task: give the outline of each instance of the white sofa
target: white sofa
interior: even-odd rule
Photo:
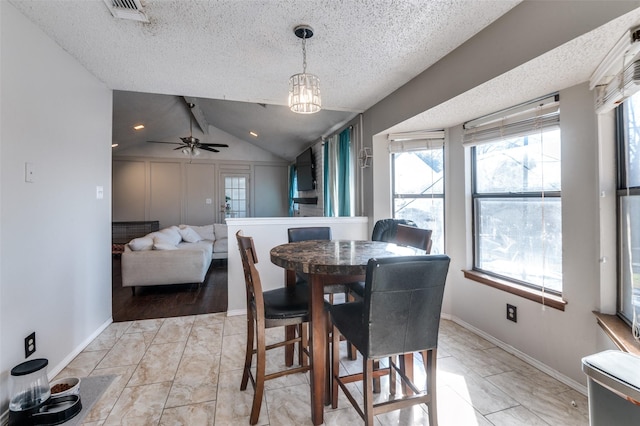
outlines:
[[[226,224],[213,224],[202,226],[191,226],[187,225],[173,226],[160,230],[132,240],[125,246],[121,259],[122,282],[124,287],[131,287],[135,293],[135,286],[142,286],[189,283],[202,283],[210,265],[212,259],[227,259],[228,246],[227,229]]]

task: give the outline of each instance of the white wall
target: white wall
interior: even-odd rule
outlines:
[[[291,218],[227,218],[229,240],[228,255],[228,311],[230,315],[245,313],[246,303],[244,276],[235,234],[242,229],[243,235],[253,237],[259,262],[257,266],[264,290],[276,288],[284,285],[285,275],[284,269],[271,263],[269,253],[270,249],[278,245],[288,242],[287,229],[291,227],[330,226],[332,230],[332,236],[333,240],[346,239],[364,240],[368,239],[368,219],[364,217],[295,217]]]
[[[49,359],[49,374],[54,374],[93,338],[111,319],[111,199],[111,91],[81,66],[7,2],[3,0],[0,4],[1,25],[0,120],[0,250],[2,266],[0,272],[0,411],[6,410],[8,403],[8,378],[10,369],[24,360],[24,337],[36,331],[37,351],[31,358],[43,357]],[[34,183],[25,183],[25,165],[29,161],[35,169]],[[96,199],[96,186],[104,187],[104,199]]]

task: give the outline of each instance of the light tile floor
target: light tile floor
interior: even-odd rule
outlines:
[[[248,425],[252,394],[251,386],[243,393],[239,389],[246,331],[244,316],[227,317],[224,313],[184,317],[113,323],[65,368],[57,377],[74,376],[117,375],[115,379],[85,419],[83,425]],[[586,397],[451,321],[442,320],[439,342],[437,374],[438,418],[440,426],[505,425],[588,425],[588,406]],[[308,374],[295,374],[268,382],[258,425],[311,425]],[[376,417],[377,425],[428,425],[426,409],[423,405]],[[325,408],[325,425],[363,424],[358,415],[341,392],[338,409]],[[363,368],[361,359],[350,361],[343,355],[340,367],[351,373]],[[283,354],[270,352],[267,370],[282,367]],[[415,361],[416,375],[424,375],[419,357]],[[271,339],[281,337],[281,329],[268,330]]]

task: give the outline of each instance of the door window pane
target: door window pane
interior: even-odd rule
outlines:
[[[247,178],[242,176],[227,176],[224,178],[225,186],[225,192],[226,208],[225,217],[247,217],[247,207],[248,205],[246,197],[246,182]]]

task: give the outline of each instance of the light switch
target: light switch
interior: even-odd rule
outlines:
[[[26,163],[25,164],[25,182],[32,183],[35,181],[35,168],[33,164],[28,162]]]
[[[99,199],[103,199],[104,197],[104,190],[103,186],[96,186],[96,198]]]
[[[210,198],[206,198],[205,203],[208,205],[212,204],[212,199]]]

